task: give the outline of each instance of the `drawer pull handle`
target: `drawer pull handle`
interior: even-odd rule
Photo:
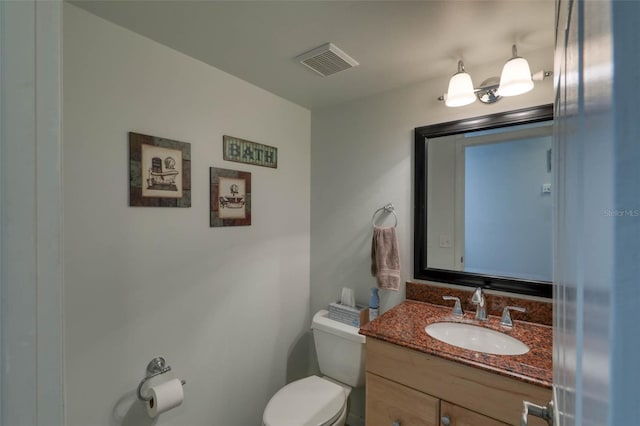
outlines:
[[[401,426],[401,425],[400,421],[397,420],[393,422],[392,426]]]
[[[442,416],[441,419],[441,425],[444,426],[449,426],[451,425],[451,421],[449,417],[447,416]]]
[[[528,401],[523,401],[523,409],[521,422],[521,426],[528,426],[528,417],[529,415],[542,418],[542,419],[546,420],[549,426],[553,426],[554,422],[554,405],[552,400],[546,406],[542,406],[534,404]]]

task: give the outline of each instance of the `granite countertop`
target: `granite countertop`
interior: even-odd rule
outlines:
[[[474,320],[474,312],[466,312],[463,318],[452,317],[450,307],[415,301],[406,300],[397,306],[360,328],[360,334],[457,362],[468,365],[529,383],[550,388],[552,384],[552,326],[514,320],[513,329],[499,325],[500,318],[492,316],[485,323]],[[426,333],[425,327],[430,324],[443,321],[471,323],[502,332],[518,339],[530,347],[530,351],[522,355],[497,355],[482,353],[457,347],[437,340]]]

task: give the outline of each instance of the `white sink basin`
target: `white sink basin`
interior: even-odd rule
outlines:
[[[443,342],[462,348],[484,353],[502,355],[520,355],[529,352],[529,347],[517,339],[497,331],[465,323],[438,322],[425,327],[425,331],[432,337]]]

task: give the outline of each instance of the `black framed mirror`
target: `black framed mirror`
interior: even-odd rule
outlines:
[[[551,153],[553,114],[552,104],[415,128],[414,235],[414,278],[419,279],[552,298],[551,268],[552,256],[552,175]]]

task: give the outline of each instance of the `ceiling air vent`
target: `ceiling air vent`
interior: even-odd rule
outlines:
[[[319,74],[325,77],[336,73],[359,65],[360,64],[337,47],[331,43],[327,43],[321,46],[299,56],[295,58],[301,63]]]

